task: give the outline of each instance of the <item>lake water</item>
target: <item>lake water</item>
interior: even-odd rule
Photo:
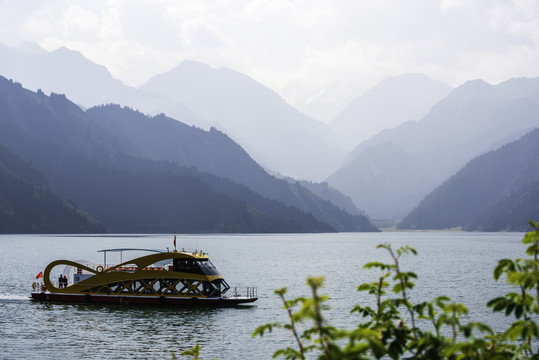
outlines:
[[[506,284],[492,281],[492,271],[498,259],[523,257],[522,233],[406,232],[385,232],[379,233],[304,234],[298,235],[209,235],[177,236],[178,249],[206,251],[231,286],[257,286],[259,298],[255,305],[232,308],[204,309],[153,308],[137,306],[48,304],[28,300],[34,278],[51,261],[59,259],[85,259],[102,262],[102,254],[96,250],[111,248],[143,248],[164,249],[173,247],[173,235],[125,236],[72,236],[0,235],[0,358],[13,359],[17,358],[144,359],[166,359],[198,343],[203,347],[203,359],[269,359],[276,349],[294,345],[288,332],[278,329],[264,337],[250,338],[256,327],[269,322],[287,321],[279,299],[272,291],[285,286],[289,289],[289,298],[309,294],[305,284],[306,277],[324,275],[326,279],[322,293],[330,295],[331,310],[325,314],[332,325],[352,328],[358,321],[358,314],[349,314],[354,305],[367,302],[372,305],[372,298],[355,291],[360,283],[377,281],[378,272],[362,270],[366,262],[377,260],[389,262],[389,255],[375,245],[390,242],[394,247],[409,245],[418,250],[418,256],[405,256],[400,263],[404,270],[415,271],[419,277],[412,295],[416,299],[429,300],[438,295],[447,295],[471,308],[470,318],[499,328],[505,326],[506,319],[498,314],[493,314],[485,307],[488,300],[508,291]],[[106,262],[121,262],[109,254]]]

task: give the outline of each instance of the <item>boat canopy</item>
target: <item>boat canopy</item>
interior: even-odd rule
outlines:
[[[107,263],[106,260],[106,256],[107,252],[120,252],[120,263],[123,263],[123,252],[126,251],[140,251],[155,252],[159,253],[166,252],[165,250],[148,249],[132,248],[118,248],[116,249],[104,249],[96,251],[98,252],[103,252],[104,254],[104,259],[103,264],[105,267]]]

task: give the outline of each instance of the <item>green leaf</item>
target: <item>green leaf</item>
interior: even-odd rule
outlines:
[[[279,328],[283,326],[279,323],[270,323],[264,325],[258,326],[252,334],[252,337],[261,336],[262,336],[267,332],[272,332],[273,328]]]
[[[519,304],[515,306],[515,311],[514,309],[515,317],[518,319],[520,319],[522,316],[524,312],[524,308],[523,305]]]
[[[509,271],[515,271],[516,265],[515,267],[515,263],[512,260],[508,259],[503,259],[498,261],[498,265],[495,267],[494,272],[494,279],[497,281],[504,272]]]
[[[537,241],[537,235],[536,231],[534,232],[527,232],[524,237],[522,241],[522,243],[527,244],[532,244]]]
[[[509,302],[506,307],[505,310],[505,315],[508,316],[509,316],[514,309],[515,309],[516,305],[517,304],[513,302]],[[494,311],[499,311],[502,309],[498,310],[495,310],[494,308]]]
[[[377,268],[385,271],[386,270],[390,270],[395,268],[395,265],[388,264],[380,262],[368,262],[370,263],[366,263],[363,268],[366,269]]]
[[[359,291],[367,291],[372,289],[373,285],[374,284],[369,284],[365,283],[360,285],[359,285],[357,289]]]
[[[506,306],[507,302],[507,299],[504,297],[498,297],[491,300],[487,303],[487,306],[490,307],[496,312],[503,310]]]
[[[481,322],[471,322],[467,325],[472,329],[476,329],[484,333],[489,333],[490,335],[494,335],[494,332],[491,327]]]
[[[509,329],[505,332],[505,336],[512,341],[514,341],[521,337],[523,332],[524,326],[522,325],[524,325],[522,321],[519,321],[512,324],[511,325]]]

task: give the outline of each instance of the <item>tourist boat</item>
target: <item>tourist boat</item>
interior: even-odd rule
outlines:
[[[201,307],[212,306],[232,306],[244,303],[250,303],[257,300],[257,291],[256,287],[231,288],[211,262],[208,255],[200,251],[167,251],[144,249],[108,249],[99,251],[104,253],[104,260],[102,265],[85,260],[70,261],[66,260],[53,261],[36,278],[42,278],[42,282],[34,282],[31,298],[36,300],[61,302],[152,304]],[[120,259],[126,251],[139,251],[150,252],[150,254],[129,260],[112,266],[107,266],[107,253],[120,252]],[[60,277],[65,281],[51,280],[51,272],[55,267],[65,265]]]

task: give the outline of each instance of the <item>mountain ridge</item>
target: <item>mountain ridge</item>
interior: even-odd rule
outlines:
[[[65,179],[65,174],[76,168],[77,163],[86,159],[97,159],[89,162],[87,166],[96,169],[96,174],[86,173],[90,177],[106,171],[128,179],[116,170],[129,170],[136,179],[140,179],[139,169],[146,168],[154,173],[154,181],[165,181],[162,175],[158,175],[156,171],[172,172],[175,177],[181,175],[175,170],[179,165],[172,164],[169,159],[147,160],[145,164],[135,158],[148,157],[149,148],[118,132],[109,131],[92,117],[92,113],[106,110],[117,111],[109,118],[100,113],[100,121],[109,121],[108,125],[114,125],[111,119],[122,120],[117,112],[139,117],[149,124],[149,128],[141,127],[148,137],[153,130],[161,129],[163,124],[169,124],[174,128],[186,130],[203,136],[193,148],[198,155],[208,149],[210,144],[217,145],[217,154],[227,155],[226,146],[243,154],[242,164],[249,164],[261,174],[265,173],[239,146],[219,131],[213,130],[209,132],[185,125],[161,115],[153,117],[149,117],[138,112],[117,106],[102,106],[85,112],[62,95],[54,94],[48,97],[42,93],[34,93],[17,84],[0,77],[0,109],[5,116],[0,121],[0,142],[6,145],[26,159],[29,159],[47,173],[53,187],[63,185],[65,190],[71,184]],[[343,226],[348,229],[373,231],[377,230],[362,216],[351,216],[318,198],[311,193],[304,190],[299,191],[284,181],[275,180],[268,183],[278,192],[285,190],[284,196],[290,199],[297,197],[296,204],[310,207],[317,212],[317,218],[324,217],[338,227]],[[316,219],[309,220],[299,215],[298,209],[291,212],[314,231],[335,231],[328,224],[321,226],[323,221]],[[82,189],[68,193],[69,197],[76,200]],[[242,214],[261,219],[250,210]],[[231,156],[232,161],[226,164],[233,165],[238,156]],[[235,172],[246,173],[245,168],[236,168]],[[160,146],[162,138],[157,137],[156,144]],[[283,184],[280,189],[270,183]],[[216,157],[211,156],[207,159],[215,162]],[[221,201],[222,197],[213,197],[217,201]],[[123,126],[135,125],[134,121]],[[180,165],[193,166],[193,164],[187,163]],[[173,133],[165,127],[163,131]],[[197,137],[190,135],[184,139]],[[273,178],[266,174],[266,179]],[[282,213],[292,213],[288,210]],[[186,175],[193,177],[193,173]]]
[[[137,143],[139,152],[155,160],[171,161],[181,166],[196,166],[199,170],[230,179],[251,189],[265,197],[279,201],[287,205],[295,207],[303,211],[310,212],[319,219],[327,222],[336,229],[344,231],[356,229],[355,220],[367,226],[365,219],[353,218],[358,215],[365,216],[352,211],[351,216],[343,210],[310,192],[302,190],[300,185],[271,176],[250,157],[238,144],[234,142],[225,134],[213,128],[206,132],[193,127],[189,127],[163,115],[159,115],[151,118],[138,112],[115,105],[108,105],[88,109],[87,113],[93,118],[96,123],[113,132],[114,135],[128,143]],[[206,137],[188,148],[188,144],[199,138],[203,131]],[[155,144],[160,144],[160,150],[155,153]],[[184,133],[177,130],[182,128]],[[338,219],[347,219],[342,222]]]
[[[117,103],[137,109],[151,115],[155,115],[164,112],[186,123],[208,129],[211,125],[204,121],[183,104],[179,103],[173,103],[161,95],[149,93],[124,84],[119,80],[113,77],[107,68],[86,58],[79,52],[62,47],[50,52],[38,52],[28,53],[0,44],[0,63],[1,75],[24,84],[26,88],[35,91],[40,89],[46,93],[57,93],[68,94],[73,101],[86,108],[107,103]]]
[[[216,124],[250,153],[257,162],[270,169],[295,178],[315,180],[320,179],[332,171],[335,165],[344,155],[339,143],[325,123],[312,119],[301,113],[283,100],[278,94],[244,74],[225,67],[217,69],[192,61],[184,61],[179,65],[165,73],[154,76],[140,89],[166,96],[173,101],[182,102],[208,122]]]
[[[539,150],[539,128],[536,128],[517,140],[474,158],[454,175],[430,193],[399,223],[398,228],[403,229],[441,229],[459,227],[469,230],[481,230],[486,231],[494,226],[492,219],[488,225],[483,225],[492,212],[497,203],[502,202],[503,206],[511,207],[512,211],[522,211],[531,216],[538,216],[539,212],[529,214],[529,207],[520,209],[510,205],[509,197],[514,196],[518,197],[522,190],[539,180],[539,162],[535,156]],[[498,230],[512,230],[525,227],[528,219],[520,224],[506,224],[502,222],[498,224]]]
[[[362,143],[352,151],[343,166],[326,180],[329,184],[352,198],[355,203],[375,218],[400,218],[408,212],[428,193],[463,166],[472,158],[491,149],[503,139],[509,139],[530,130],[539,124],[539,78],[532,79],[514,79],[494,86],[482,81],[471,81],[455,89],[445,98],[433,106],[428,114],[419,121],[410,121],[402,124],[393,129],[385,131]],[[411,166],[406,167],[398,162],[407,159]],[[513,91],[516,86],[519,90]]]
[[[355,146],[384,130],[393,128],[406,121],[413,120],[418,120],[424,117],[432,106],[449,94],[451,87],[441,81],[433,80],[422,74],[404,74],[387,78],[357,97],[333,119],[329,122],[329,126],[338,134],[347,141],[350,147]]]

